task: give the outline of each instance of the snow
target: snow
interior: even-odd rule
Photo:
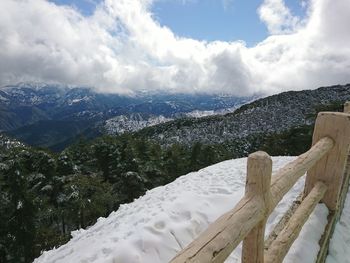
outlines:
[[[215,115],[215,111],[213,110],[202,111],[198,110],[193,110],[195,111],[192,111],[184,114],[188,117],[200,118],[203,117]]]
[[[327,207],[323,204],[318,204],[308,220],[303,227],[299,236],[290,249],[288,254],[283,262],[285,263],[306,262],[315,262],[316,257],[319,250],[319,245],[318,243],[322,235],[327,222],[328,211]]]
[[[99,218],[96,224],[85,230],[81,229],[72,233],[72,239],[65,245],[44,253],[34,261],[35,263],[92,262],[120,263],[124,262],[133,263],[141,262],[146,263],[156,263],[167,262],[195,238],[222,214],[233,208],[243,196],[246,176],[246,158],[225,161],[179,178],[170,184],[150,190],[142,197],[129,204],[122,205],[118,211],[112,213],[106,218]],[[284,262],[314,262],[319,249],[318,241],[322,234],[327,221],[328,209],[323,205],[318,205],[308,221],[302,230],[301,234],[292,247]],[[286,195],[268,219],[266,232],[268,233],[279,220],[302,190],[305,178],[301,178],[296,184]],[[294,159],[293,157],[273,157],[274,171]],[[240,262],[241,247],[239,245],[225,262]]]
[[[5,135],[0,133],[0,148],[3,147],[4,149],[8,149],[21,147],[25,147],[26,146],[22,143],[14,139],[11,139],[6,136]]]
[[[86,96],[82,97],[68,100],[68,105],[71,106],[74,104],[76,104],[82,102],[91,100],[92,99],[88,96]]]
[[[0,101],[8,101],[8,99],[0,95]]]
[[[183,114],[188,117],[198,118],[210,116],[217,115],[223,115],[234,112],[236,109],[243,105],[244,104],[239,104],[233,107],[226,108],[215,110],[202,110],[204,111],[198,110],[196,110]]]
[[[21,209],[23,206],[23,205],[22,201],[18,201],[17,206],[17,210]]]
[[[336,226],[333,236],[330,243],[329,250],[329,254],[326,261],[328,263],[350,263],[350,190],[347,195],[343,211],[339,221]]]
[[[106,130],[107,134],[121,134],[127,132],[132,132],[137,131],[146,127],[148,127],[167,122],[173,120],[172,118],[167,118],[162,115],[156,116],[142,116],[142,114],[136,114],[138,113],[134,114],[129,115],[131,116],[121,115],[117,116],[107,120],[105,123],[104,127]]]

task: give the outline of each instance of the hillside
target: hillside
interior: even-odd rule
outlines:
[[[309,137],[316,114],[319,110],[341,110],[341,106],[344,101],[350,98],[350,85],[326,87],[313,90],[294,92],[286,92],[254,101],[234,110],[237,107],[253,99],[217,95],[153,94],[143,94],[133,97],[127,97],[114,94],[99,94],[90,89],[86,88],[32,84],[24,84],[1,88],[0,119],[0,128],[16,138],[30,145],[49,148],[56,151],[61,150],[82,138],[91,139],[103,134],[117,135],[126,132],[137,132],[134,136],[155,140],[163,146],[169,146],[176,142],[182,145],[191,146],[198,142],[207,145],[221,145],[234,154],[234,157],[241,157],[255,150],[257,146],[267,145],[267,148],[276,148],[275,154],[286,154],[275,147],[281,142],[275,142],[277,137],[300,136]],[[303,142],[295,152],[301,152],[310,142]]]
[[[263,145],[271,134],[274,138],[277,135],[283,136],[283,133],[289,132],[293,133],[295,129],[301,129],[305,127],[311,128],[314,122],[317,112],[321,110],[341,110],[342,105],[345,101],[350,99],[350,84],[341,86],[323,87],[315,90],[297,91],[287,92],[260,99],[248,104],[242,106],[234,112],[221,116],[213,116],[201,118],[194,118],[180,119],[144,129],[137,135],[154,140],[165,146],[175,143],[179,143],[185,145],[192,145],[197,142],[210,145],[219,144],[226,145],[230,149],[244,155],[252,151],[256,144]]]
[[[21,142],[4,134],[0,133],[0,150],[3,151],[3,152],[13,150],[11,149],[22,148],[26,146]]]
[[[118,263],[161,263],[168,262],[179,251],[196,237],[212,222],[222,214],[234,207],[244,193],[246,166],[246,158],[242,158],[223,162],[181,177],[169,184],[149,191],[142,197],[129,204],[121,206],[117,211],[112,213],[106,218],[100,218],[95,225],[87,229],[73,232],[71,241],[59,248],[46,252],[33,262],[38,263],[49,263],[80,262],[107,263],[111,262]],[[314,262],[319,248],[318,241],[327,222],[328,211],[324,204],[319,204],[304,227],[300,235],[292,247],[284,262]],[[300,180],[288,193],[269,218],[266,230],[267,234],[279,220],[303,188],[304,180]],[[294,159],[293,157],[273,157],[274,171]],[[226,262],[240,262],[240,246],[231,255]],[[349,248],[349,241],[338,245],[338,250]],[[345,254],[341,254],[337,258],[344,259]],[[345,221],[346,226],[350,226],[350,221]],[[336,239],[331,242],[338,242]]]
[[[178,145],[174,145],[168,149],[163,148],[155,142],[134,138],[128,134],[116,137],[102,137],[86,143],[81,137],[80,141],[59,153],[53,153],[43,149],[39,149],[26,146],[6,136],[0,137],[0,145],[4,146],[0,152],[0,262],[8,262],[13,263],[22,262],[29,263],[44,250],[48,250],[61,245],[68,241],[71,231],[94,224],[99,217],[106,216],[121,205],[130,202],[142,195],[148,190],[171,182],[182,175],[230,158],[230,154],[221,149],[204,146],[189,148]]]
[[[110,119],[106,120],[103,126],[103,130],[110,135],[117,135],[122,134],[128,132],[134,132],[142,129],[146,127],[154,126],[155,125],[173,120],[172,118],[167,118],[162,115],[157,116],[155,115],[136,113],[126,115],[120,115]]]
[[[25,258],[25,262],[31,262],[41,251],[60,246],[68,240],[70,231],[94,224],[98,218],[118,209],[120,205],[130,202],[142,195],[148,190],[170,183],[180,176],[222,161],[243,156],[256,150],[264,150],[273,155],[298,155],[307,150],[310,145],[314,118],[319,110],[342,110],[342,104],[349,96],[349,85],[321,88],[318,96],[312,91],[285,93],[262,99],[242,107],[231,114],[192,119],[188,118],[157,125],[132,134],[128,133],[117,136],[105,136],[89,141],[85,140],[95,136],[96,129],[91,128],[88,121],[81,130],[81,122],[62,120],[45,120],[20,128],[28,140],[45,140],[45,136],[54,137],[58,144],[51,144],[50,148],[63,149],[66,145],[73,144],[59,153],[52,153],[46,150],[28,147],[13,139],[3,136],[4,150],[0,154],[0,183],[3,193],[0,197],[0,261],[10,258],[10,262],[17,262],[21,258]],[[226,141],[201,142],[195,139],[199,133],[190,134],[191,129],[198,132],[200,127],[211,136],[210,131],[220,130],[224,124],[232,128],[232,135],[237,132],[233,128],[241,129],[241,125],[247,128],[243,135],[236,137],[227,135]],[[165,144],[169,138],[163,137],[161,133],[152,135],[150,131],[161,131],[165,127],[171,127],[167,132],[174,130],[174,125],[179,125],[179,132],[187,129],[190,137],[178,137],[177,143]],[[129,126],[127,119],[118,129],[130,130],[145,121],[142,115],[134,114],[135,125]],[[282,125],[281,121],[288,117],[289,126]],[[295,115],[283,116],[282,112],[295,112]],[[36,137],[31,134],[27,129],[33,127]],[[270,116],[278,116],[279,122],[275,121]],[[252,125],[260,121],[261,128]],[[74,135],[82,132],[84,136]],[[273,112],[269,116],[266,110]],[[310,98],[310,104],[305,100]],[[301,107],[295,108],[296,103]],[[264,134],[261,130],[269,131]]]
[[[73,121],[55,120],[57,121],[49,120],[42,120],[30,125],[24,126],[15,130],[9,132],[7,133],[21,141],[25,142],[31,145],[36,145],[41,147],[62,150],[70,144],[66,141],[73,138],[79,134],[84,135],[91,125],[91,122],[87,121]],[[98,131],[90,137],[95,137],[99,135]],[[57,145],[62,145],[61,147],[57,147]],[[84,138],[89,139],[89,136]]]
[[[91,88],[69,86],[54,84],[25,82],[0,88],[0,131],[7,132],[33,146],[48,147],[54,150],[62,150],[63,147],[75,142],[79,135],[86,135],[87,128],[90,137],[95,137],[102,132],[107,132],[111,134],[118,134],[125,131],[134,131],[155,123],[154,119],[161,118],[172,119],[184,116],[188,113],[194,113],[198,115],[219,112],[235,108],[251,100],[251,97],[236,97],[228,95],[221,95],[168,93],[164,92],[158,93],[149,93],[145,92],[135,95],[124,95],[100,93]],[[48,124],[48,136],[42,136],[43,121]],[[136,118],[133,116],[142,116],[142,120]],[[68,133],[62,132],[68,126]],[[57,128],[54,132],[51,127]]]

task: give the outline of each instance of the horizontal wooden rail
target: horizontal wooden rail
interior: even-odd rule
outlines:
[[[305,172],[327,153],[333,146],[334,142],[330,137],[324,137],[307,152],[301,155],[294,161],[284,167],[277,172],[272,180],[271,189],[271,196],[272,201],[266,212],[264,201],[258,196],[248,196],[247,193],[234,209],[223,215],[208,227],[200,236],[184,249],[171,261],[172,263],[195,262],[199,262],[203,263],[210,262],[223,262],[250,231],[272,211],[285,194]]]
[[[309,193],[317,181],[323,181],[328,186],[328,190],[321,201],[326,204],[329,210],[336,211],[339,204],[339,197],[342,187],[343,178],[349,150],[350,142],[350,118],[349,114],[337,112],[320,112],[316,120],[313,138],[313,145],[317,143],[322,137],[329,136],[334,140],[335,144],[331,151],[323,158],[312,167],[309,171],[306,179],[304,192],[305,194]]]
[[[331,125],[338,128],[331,134],[336,134],[337,140],[339,142],[335,149],[331,154],[332,155],[337,157],[334,162],[338,162],[333,166],[337,168],[344,166],[344,164],[341,159],[343,153],[347,154],[345,166],[340,171],[337,169],[333,169],[330,174],[330,171],[325,169],[316,171],[310,173],[311,178],[315,176],[319,176],[320,172],[323,172],[322,178],[324,182],[333,182],[326,185],[331,186],[333,192],[339,191],[340,195],[333,195],[333,199],[337,202],[331,202],[327,201],[325,202],[330,210],[330,213],[328,217],[328,223],[319,243],[320,249],[317,258],[316,263],[322,263],[326,262],[328,251],[329,243],[334,231],[337,222],[342,212],[346,196],[349,188],[350,170],[349,141],[349,127],[345,126],[339,127],[339,123],[333,121]],[[346,102],[344,106],[344,113],[343,118],[347,118],[349,121],[350,107],[350,102]],[[321,129],[322,133],[313,135],[315,140],[326,133],[330,133],[329,129]],[[340,190],[335,187],[337,184],[337,180],[340,187]],[[323,124],[318,122],[315,126],[320,126]],[[344,135],[342,139],[338,137]],[[342,181],[341,185],[338,181]],[[325,162],[328,163],[329,159]]]
[[[349,114],[329,112],[323,112],[318,114],[316,121],[313,138],[313,145],[310,150],[301,155],[293,161],[275,173],[271,180],[272,163],[271,158],[266,152],[257,152],[248,156],[246,189],[244,196],[233,209],[221,216],[213,223],[195,240],[181,251],[171,262],[176,263],[192,263],[196,262],[205,263],[213,262],[220,263],[224,262],[238,244],[243,240],[242,263],[282,262],[289,249],[299,234],[302,227],[320,200],[325,203],[330,211],[334,211],[341,206],[341,196],[345,193],[344,186],[348,180],[345,168],[350,146],[350,118]],[[291,217],[287,224],[271,244],[264,254],[264,236],[266,220],[276,206],[302,175],[308,172],[304,190],[304,199]],[[346,109],[350,112],[350,104],[346,104]],[[329,235],[325,240],[329,240]]]
[[[274,240],[265,254],[265,263],[281,263],[288,252],[291,246],[295,240],[298,236],[303,226],[318,203],[323,197],[328,187],[323,182],[317,182],[312,190],[308,195],[302,202],[295,212],[289,220],[287,224],[279,234],[277,238]]]
[[[301,176],[305,174],[310,168],[314,166],[316,162],[326,155],[326,154],[334,145],[334,141],[329,137],[324,137],[317,142],[310,150],[301,155],[295,160],[288,164],[284,167],[276,172],[272,179],[271,187],[272,199],[273,203],[271,209],[274,209],[275,207]]]
[[[212,262],[223,262],[254,226],[264,218],[265,212],[262,208],[263,206],[260,198],[250,197],[252,198],[244,198],[238,203],[234,209],[223,215],[212,224],[210,225],[208,229],[204,232],[171,261],[172,263],[195,262],[201,263]]]

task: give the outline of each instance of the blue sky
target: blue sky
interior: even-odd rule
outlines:
[[[156,20],[162,25],[169,27],[177,36],[187,37],[199,40],[213,41],[217,40],[230,41],[242,40],[246,42],[247,46],[253,46],[263,40],[269,35],[265,25],[259,18],[257,11],[258,7],[262,4],[262,0],[159,0],[153,6],[151,10]],[[75,6],[81,13],[87,16],[93,13],[95,6],[102,0],[49,0],[57,4]],[[304,17],[305,10],[302,6],[300,0],[288,0],[284,2],[289,8],[294,16]]]
[[[48,1],[53,2],[60,5],[68,5],[73,6],[80,10],[84,15],[90,15],[94,11],[96,4],[102,1],[103,0],[50,0]]]

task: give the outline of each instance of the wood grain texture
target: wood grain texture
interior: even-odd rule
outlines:
[[[262,231],[261,226],[259,231],[258,224],[263,222],[283,197],[301,176],[331,149],[334,144],[333,140],[326,136],[319,141],[307,152],[301,155],[295,160],[278,171],[272,179],[271,188],[271,192],[260,190],[257,186],[258,179],[253,177],[247,180],[247,187],[245,195],[235,208],[223,215],[213,223],[196,239],[178,254],[171,262],[173,263],[196,262],[206,263],[207,262],[223,262],[243,239],[257,226],[256,232]],[[260,184],[265,184],[261,189],[267,189],[266,181],[263,180]],[[251,194],[255,191],[260,191],[260,194]],[[263,153],[258,154],[253,158],[259,158],[257,157]],[[271,201],[265,202],[269,197]],[[254,235],[261,235],[261,233],[255,233]],[[266,203],[269,203],[269,207],[266,207]],[[269,163],[265,165],[269,168]],[[264,171],[262,167],[260,171]]]
[[[245,192],[245,196],[259,196],[262,200],[265,212],[265,217],[258,225],[253,228],[243,240],[242,255],[242,263],[264,263],[264,238],[266,221],[271,204],[271,194],[270,189],[272,169],[272,162],[271,158],[267,153],[259,151],[249,155],[247,167],[247,178]]]
[[[295,212],[300,205],[303,199],[303,193],[300,193],[296,199],[293,202],[289,208],[283,216],[270,232],[268,237],[265,240],[264,247],[266,252],[267,249],[268,250],[272,243],[283,229],[286,225],[291,217]]]
[[[196,239],[176,256],[171,262],[175,263],[194,262],[202,263],[211,262],[223,262],[233,250],[253,228],[264,218],[265,214],[263,207],[262,199],[258,197],[243,197],[234,209],[224,214],[212,224]]]
[[[344,105],[344,113],[350,113],[350,103],[348,100]]]
[[[329,137],[324,137],[319,140],[312,146],[310,150],[299,156],[299,157],[282,168],[275,173],[272,178],[271,188],[272,198],[272,204],[271,209],[274,209],[283,197],[291,188],[302,175],[303,175],[331,150],[335,142]]]
[[[317,115],[313,138],[313,144],[315,144],[322,138],[326,136],[331,137],[334,142],[334,147],[308,171],[304,192],[306,196],[312,189],[317,181],[322,181],[328,186],[328,190],[322,200],[323,203],[325,203],[329,210],[335,211],[339,203],[339,197],[341,192],[343,180],[344,180],[345,167],[347,160],[349,151],[350,139],[350,115],[344,113],[322,112]]]
[[[247,168],[247,175],[245,197],[237,204],[235,208],[222,216],[212,224],[195,240],[175,257],[171,262],[175,263],[192,262],[223,262],[231,253],[236,246],[246,237],[248,233],[252,233],[251,237],[248,242],[254,246],[259,247],[260,255],[263,256],[263,233],[253,233],[250,231],[265,219],[269,210],[269,202],[271,194],[269,190],[271,180],[272,166],[272,161],[270,156],[263,152],[257,152],[252,154],[248,157]],[[261,245],[256,242],[262,240]],[[259,228],[258,232],[263,230]],[[255,238],[258,234],[258,239]]]
[[[234,209],[224,214],[212,224],[195,240],[176,256],[171,262],[175,263],[192,262],[224,262],[236,246],[244,239],[242,259],[243,263],[251,263],[264,262],[264,232],[267,217],[283,197],[303,174],[309,170],[304,191],[307,196],[280,234],[273,242],[269,248],[267,262],[281,262],[291,246],[314,207],[321,198],[331,211],[336,208],[340,194],[350,142],[350,137],[344,134],[350,134],[350,115],[342,113],[329,113],[323,112],[318,115],[311,149],[275,173],[270,184],[271,178],[272,161],[269,155],[263,152],[256,152],[248,157],[248,169],[245,195]]]
[[[265,263],[281,263],[288,252],[291,246],[298,236],[303,226],[318,203],[322,198],[327,190],[327,186],[321,182],[317,182],[314,187],[308,195],[302,202],[278,236],[273,242],[265,254]]]
[[[328,223],[319,243],[320,245],[320,249],[317,258],[316,263],[322,263],[326,262],[330,240],[332,236],[337,222],[342,213],[342,212],[349,187],[350,171],[350,157],[348,153],[347,162],[342,183],[342,187],[339,199],[338,209],[335,211],[331,211],[328,217]],[[350,102],[346,102],[344,106],[344,113],[350,114]]]

